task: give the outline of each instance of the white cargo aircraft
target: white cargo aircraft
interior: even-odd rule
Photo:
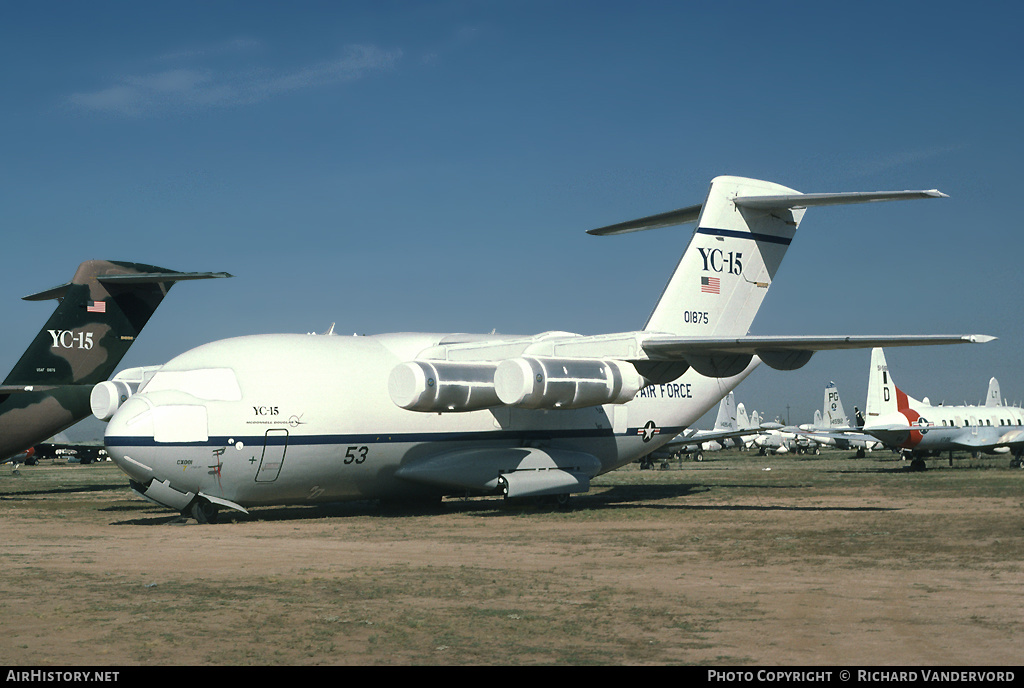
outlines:
[[[925,469],[924,457],[942,452],[964,451],[1000,454],[1014,453],[1013,466],[1024,467],[1021,459],[1024,452],[1024,409],[1001,404],[998,382],[991,378],[985,404],[979,406],[931,405],[927,399],[920,401],[910,397],[896,386],[889,371],[882,348],[872,350],[866,411],[866,423],[861,431],[878,439],[888,446],[899,449],[905,458],[911,458],[913,468]]]
[[[176,357],[158,369],[132,371],[95,387],[94,414],[108,420],[105,445],[140,495],[205,522],[213,519],[219,506],[245,512],[246,506],[365,499],[405,501],[453,495],[557,496],[588,491],[591,478],[634,461],[666,443],[706,413],[761,362],[783,371],[804,365],[815,350],[988,341],[992,337],[965,335],[866,337],[751,337],[746,334],[808,206],[945,196],[936,191],[803,194],[774,183],[734,177],[715,178],[704,204],[590,231],[602,236],[697,221],[697,228],[643,331],[587,336],[555,331],[531,336],[402,333],[350,337],[285,334],[242,337],[210,343]],[[132,396],[131,377],[142,387]]]

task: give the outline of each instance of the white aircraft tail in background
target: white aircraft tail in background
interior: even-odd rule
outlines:
[[[994,377],[990,378],[988,390],[985,403],[986,406],[991,407],[1002,406],[1003,404],[998,380]]]

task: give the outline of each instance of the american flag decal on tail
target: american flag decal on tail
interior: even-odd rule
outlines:
[[[90,301],[86,307],[87,312],[96,313],[106,313],[106,305],[104,301]]]
[[[715,294],[720,294],[720,279],[715,277],[711,277],[701,276],[701,292]]]

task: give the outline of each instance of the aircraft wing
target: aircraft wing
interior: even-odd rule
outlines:
[[[805,365],[816,351],[904,346],[944,345],[964,343],[982,343],[994,340],[993,336],[976,334],[954,335],[830,336],[796,336],[788,337],[766,336],[750,336],[735,338],[697,337],[680,337],[672,335],[652,334],[642,337],[641,346],[647,357],[639,366],[650,366],[651,362],[686,363],[704,376],[725,377],[737,374],[744,369],[754,355],[771,368],[781,370],[795,370]]]
[[[662,449],[672,449],[691,445],[696,446],[702,443],[758,434],[761,430],[758,428],[735,429],[734,430],[708,431],[699,430],[692,434],[688,435],[684,434],[678,436],[663,446]]]
[[[819,437],[852,441],[872,442],[871,443],[882,441],[878,437],[864,432],[860,429],[838,430],[804,430],[799,428],[791,430],[796,434],[812,438]]]
[[[960,433],[956,437],[952,438],[951,443],[962,449],[970,451],[975,450],[983,450],[998,447],[1019,447],[1024,445],[1024,429],[1016,429],[1005,432],[999,432],[1004,429],[997,426],[972,428]]]
[[[791,337],[763,336],[723,338],[713,337],[684,337],[655,332],[636,331],[605,335],[585,336],[564,332],[548,332],[530,337],[492,335],[485,337],[445,336],[413,358],[394,367],[387,385],[393,402],[401,408],[428,413],[465,412],[506,405],[528,408],[562,409],[626,403],[645,385],[670,383],[691,368],[706,377],[729,377],[743,372],[755,355],[771,369],[794,370],[804,366],[817,350],[953,344],[990,341],[996,338],[985,335],[931,335]]]
[[[816,351],[829,350],[907,346],[942,345],[965,343],[982,343],[994,340],[992,336],[971,334],[967,335],[902,335],[880,336],[794,336],[790,337],[752,336],[737,338],[684,337],[653,335],[644,339],[641,346],[652,360],[675,360],[693,355],[699,356],[748,354],[761,356],[763,354],[812,353]]]

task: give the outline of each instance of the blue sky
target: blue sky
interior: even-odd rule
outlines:
[[[1,87],[0,188],[7,268],[0,277],[4,319],[0,366],[9,369],[48,316],[51,305],[20,301],[21,296],[64,282],[85,258],[129,260],[180,270],[230,271],[235,279],[178,285],[121,365],[157,364],[206,341],[250,333],[323,331],[336,321],[338,332],[441,331],[532,333],[555,329],[590,334],[640,329],[690,237],[692,226],[599,239],[584,230],[702,201],[710,179],[722,173],[764,178],[807,192],[939,188],[950,199],[809,210],[755,324],[752,334],[873,334],[979,332],[1000,337],[985,346],[894,349],[886,353],[897,383],[913,396],[976,403],[994,375],[1010,400],[1023,399],[1020,191],[1023,9],[1010,3],[614,2],[103,2],[0,2]],[[821,352],[800,372],[758,370],[739,388],[736,399],[770,417],[788,412],[794,422],[810,420],[828,380],[837,382],[847,408],[864,403],[869,352]]]

